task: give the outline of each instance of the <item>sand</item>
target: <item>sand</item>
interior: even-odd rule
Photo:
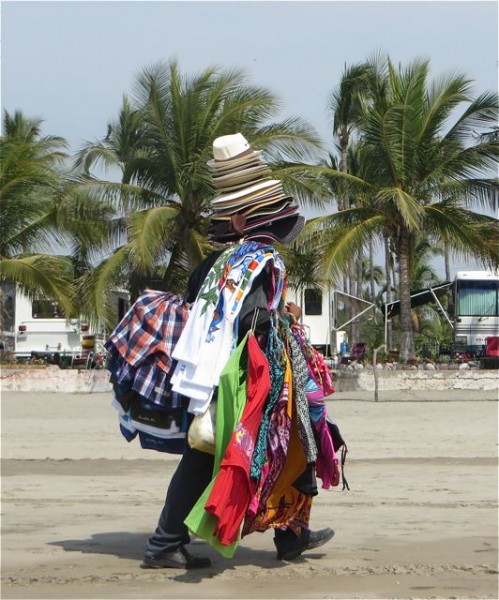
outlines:
[[[314,502],[311,525],[315,528],[332,526],[337,533],[330,543],[291,562],[277,561],[270,532],[245,537],[232,560],[224,559],[201,541],[192,543],[192,552],[211,556],[213,567],[202,571],[163,570],[145,571],[139,568],[145,541],[154,528],[177,457],[141,449],[135,441],[128,445],[118,432],[116,416],[108,394],[3,393],[1,400],[2,439],[2,598],[93,599],[190,598],[194,599],[437,598],[498,598],[497,507],[497,403],[476,390],[460,401],[450,391],[432,395],[433,401],[419,394],[411,401],[375,403],[340,393],[329,402],[330,412],[340,425],[350,449],[346,474],[352,490],[322,490]]]

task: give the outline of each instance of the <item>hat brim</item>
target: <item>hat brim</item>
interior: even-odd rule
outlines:
[[[260,208],[267,205],[270,205],[278,201],[283,200],[286,196],[281,189],[276,189],[264,194],[259,194],[249,198],[245,198],[231,202],[225,205],[218,207],[213,207],[213,218],[220,218],[229,216],[237,212],[248,214],[252,207]]]
[[[248,167],[240,168],[228,174],[218,175],[212,175],[212,180],[215,186],[225,184],[230,185],[234,181],[241,181],[255,174],[266,173],[270,173],[271,169],[266,165],[261,164],[257,165]]]
[[[217,191],[223,194],[235,192],[242,189],[270,179],[271,174],[271,170],[265,167],[261,168],[256,166],[256,168],[246,169],[243,171],[239,171],[233,175],[216,178],[212,178],[212,182]]]
[[[211,159],[206,163],[212,170],[217,171],[231,170],[247,163],[259,162],[262,151],[254,150],[245,154],[237,157],[225,159],[223,160]]]
[[[243,234],[246,239],[260,239],[262,238],[284,244],[289,243],[294,240],[301,231],[305,223],[305,217],[296,214],[289,216],[280,216],[276,219],[271,221],[265,220],[257,226],[249,231],[245,225]],[[210,237],[215,241],[225,242],[238,240],[241,236],[230,228],[229,222],[212,222],[208,231]]]
[[[264,181],[244,188],[244,189],[229,193],[216,196],[211,203],[214,206],[222,205],[230,202],[239,200],[243,198],[250,198],[260,193],[266,193],[272,189],[276,189],[281,187],[281,180],[269,179]]]
[[[250,231],[258,227],[263,226],[296,214],[299,212],[299,206],[296,204],[291,204],[283,206],[278,212],[263,214],[251,215],[251,218],[246,220],[245,231]]]
[[[281,197],[277,197],[274,199],[267,199],[254,205],[242,209],[237,212],[246,216],[248,221],[254,218],[260,218],[266,215],[273,215],[281,212],[286,209],[293,202],[293,198],[290,196]],[[232,209],[221,212],[213,213],[212,220],[229,220],[234,213]],[[293,205],[297,207],[299,205]]]
[[[293,216],[280,219],[267,226],[260,228],[260,227],[245,235],[246,239],[257,239],[270,240],[282,244],[287,244],[291,242],[299,235],[305,224],[305,217],[298,215],[293,215]]]

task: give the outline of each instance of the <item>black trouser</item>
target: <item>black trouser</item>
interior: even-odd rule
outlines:
[[[148,539],[145,552],[147,556],[156,556],[160,554],[176,551],[182,545],[191,542],[188,529],[184,521],[212,479],[215,456],[187,447],[170,482],[167,492],[165,503],[159,518],[157,527],[153,535]],[[289,530],[275,530],[275,541],[278,546],[285,543],[297,537]]]
[[[214,456],[191,448],[187,447],[172,478],[168,488],[164,506],[160,515],[156,531],[149,539],[146,545],[146,555],[152,556],[177,550],[180,545],[189,543],[190,537],[184,521],[212,479],[214,462]]]

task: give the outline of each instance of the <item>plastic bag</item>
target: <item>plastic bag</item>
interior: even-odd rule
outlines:
[[[216,405],[213,401],[207,410],[203,413],[194,416],[188,431],[187,440],[190,447],[197,450],[211,454],[215,454],[215,427]]]

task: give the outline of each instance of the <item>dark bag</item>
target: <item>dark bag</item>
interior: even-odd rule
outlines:
[[[344,467],[346,460],[346,456],[348,452],[348,449],[337,424],[328,418],[327,418],[326,422],[328,426],[332,440],[333,445],[335,452],[341,452],[341,473],[343,485],[342,490],[350,490],[349,485],[345,477],[344,472]]]

